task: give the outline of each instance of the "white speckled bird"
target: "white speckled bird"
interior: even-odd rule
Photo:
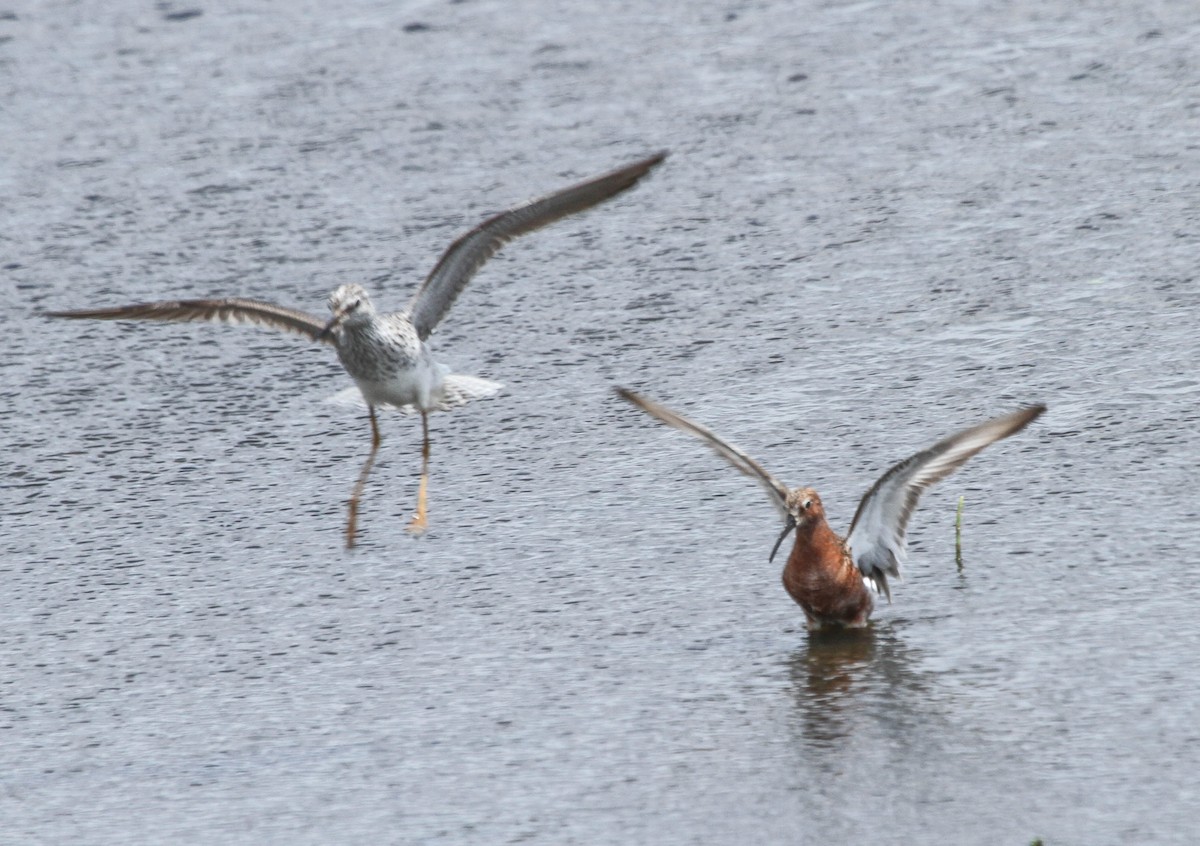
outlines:
[[[334,316],[327,321],[297,310],[257,300],[237,298],[166,301],[107,308],[50,312],[48,316],[75,319],[143,320],[182,322],[209,322],[270,327],[335,345],[342,365],[353,378],[369,409],[373,443],[350,499],[346,536],[347,547],[354,546],[359,501],[381,440],[374,410],[378,404],[414,408],[421,414],[423,435],[422,468],[416,512],[407,530],[417,535],[427,530],[427,488],[430,450],[428,412],[444,410],[496,393],[502,385],[488,380],[449,372],[450,368],[435,360],[426,341],[476,271],[505,244],[519,236],[587,209],[632,187],[667,156],[663,151],[627,166],[526,203],[491,217],[452,243],[402,312],[381,315],[377,312],[360,284],[342,284],[331,294],[328,305]]]

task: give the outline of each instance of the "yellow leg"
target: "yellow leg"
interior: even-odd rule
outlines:
[[[377,423],[377,421],[373,406],[369,406],[369,414],[372,430],[372,440],[373,448],[377,449],[381,442],[381,438]]]
[[[428,425],[428,416],[426,411],[421,410],[423,439],[422,452],[422,471],[419,486],[417,510],[407,528],[408,533],[419,536],[427,530],[427,494],[430,448],[430,443]]]
[[[349,501],[348,512],[348,520],[346,530],[346,547],[352,549],[355,545],[356,529],[359,504],[365,483],[373,466],[381,440],[373,405],[368,407],[372,429],[372,444],[370,452],[363,466]]]

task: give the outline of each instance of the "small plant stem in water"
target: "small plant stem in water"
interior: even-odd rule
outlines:
[[[962,518],[965,498],[961,495],[958,502],[955,525],[956,553],[956,561],[957,567],[960,572],[963,568],[961,541]]]

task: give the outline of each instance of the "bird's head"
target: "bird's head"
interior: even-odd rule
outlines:
[[[368,322],[375,312],[369,297],[363,286],[353,283],[340,285],[329,297],[328,304],[332,317],[321,332],[321,339],[345,325],[353,325]]]
[[[785,502],[785,507],[790,518],[792,518],[798,526],[802,526],[809,522],[824,519],[825,515],[822,502],[817,492],[811,488],[799,488],[790,491]]]
[[[819,496],[813,488],[798,488],[790,491],[784,503],[787,514],[784,528],[776,542],[769,557],[769,561],[773,561],[774,557],[783,541],[792,530],[823,520],[825,516],[823,505]]]

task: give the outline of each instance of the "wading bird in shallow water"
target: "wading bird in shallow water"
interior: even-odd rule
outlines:
[[[845,540],[837,535],[827,524],[821,499],[813,488],[790,489],[738,448],[722,440],[710,430],[632,391],[617,387],[618,395],[665,423],[699,438],[743,473],[761,482],[786,523],[768,559],[772,560],[785,538],[794,530],[796,540],[782,575],[785,590],[804,611],[809,629],[865,626],[874,604],[870,588],[890,599],[888,576],[897,576],[906,552],[906,526],[923,490],[949,475],[989,444],[1018,432],[1044,412],[1045,405],[1030,406],[957,433],[896,464],[883,475],[862,498]]]
[[[427,490],[430,450],[428,412],[446,410],[500,390],[501,384],[483,379],[451,373],[449,367],[435,360],[426,341],[462,290],[483,264],[507,242],[574,213],[581,212],[632,187],[667,156],[663,151],[627,166],[526,203],[491,217],[452,243],[401,313],[378,314],[362,286],[345,283],[331,293],[328,304],[333,316],[327,321],[304,312],[256,300],[238,298],[165,301],[108,308],[51,312],[48,316],[77,319],[145,320],[256,325],[298,334],[334,346],[345,369],[352,376],[368,407],[373,442],[350,499],[346,535],[347,547],[354,546],[359,500],[381,441],[374,408],[378,405],[413,407],[421,414],[423,441],[421,474],[416,512],[407,530],[420,535],[427,527]]]

